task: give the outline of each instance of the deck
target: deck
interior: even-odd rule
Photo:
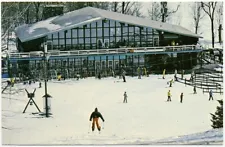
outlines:
[[[106,49],[88,50],[84,50],[64,51],[58,51],[56,50],[52,51],[48,51],[46,54],[47,58],[51,60],[52,59],[72,58],[81,57],[93,56],[100,55],[136,55],[155,54],[165,54],[176,53],[195,52],[201,52],[202,50],[203,49],[198,46],[194,45],[185,45],[181,46],[173,46],[153,47],[148,47],[128,48],[124,48]],[[10,61],[25,60],[42,60],[43,58],[44,53],[41,51],[35,51],[33,52],[29,52],[13,53],[9,53],[8,56]]]

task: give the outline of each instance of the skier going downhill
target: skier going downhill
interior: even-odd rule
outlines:
[[[93,117],[92,127],[92,131],[94,131],[95,127],[95,123],[99,131],[101,131],[101,128],[98,121],[99,117],[101,118],[104,123],[104,118],[102,116],[100,112],[99,113],[97,108],[96,107],[94,113],[93,111],[90,117],[90,120],[91,122]]]

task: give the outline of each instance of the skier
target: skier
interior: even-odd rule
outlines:
[[[195,95],[196,94],[197,94],[196,90],[196,86],[194,86],[193,90]]]
[[[98,79],[101,79],[101,75],[100,70],[98,74]]]
[[[164,69],[163,72],[163,79],[165,79],[165,75],[166,69]]]
[[[42,86],[42,83],[40,81],[39,83],[39,88],[43,87]]]
[[[182,103],[183,99],[183,93],[181,93],[180,98],[180,103]]]
[[[172,87],[173,79],[171,79],[169,83],[170,83],[170,87]]]
[[[213,99],[213,93],[211,89],[209,92],[209,102],[212,97],[212,101]]]
[[[125,74],[126,74],[125,70],[122,70],[122,72],[123,82],[126,82]]]
[[[168,94],[168,98],[167,101],[171,101],[171,94],[169,89],[167,96]]]
[[[141,79],[141,70],[139,66],[137,70],[138,75],[138,79]]]
[[[125,91],[124,93],[124,99],[123,103],[127,103],[127,97],[128,97]]]
[[[104,123],[104,118],[102,116],[100,112],[99,113],[97,108],[96,107],[94,113],[93,111],[90,117],[90,120],[91,122],[93,117],[92,127],[92,131],[94,131],[95,127],[95,123],[99,131],[101,131],[101,127],[98,122],[99,116],[101,118]]]

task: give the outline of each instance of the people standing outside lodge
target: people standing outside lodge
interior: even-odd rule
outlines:
[[[15,79],[13,77],[10,79],[11,87],[14,87]]]
[[[173,79],[171,79],[169,83],[171,85],[168,87],[172,87]]]
[[[96,108],[95,109],[94,113],[93,111],[90,117],[90,121],[91,121],[93,117],[92,127],[92,131],[94,131],[95,127],[95,123],[99,131],[101,131],[101,126],[100,126],[98,121],[99,117],[101,118],[104,123],[104,119],[101,113],[97,111],[99,110]]]
[[[137,70],[138,75],[138,79],[141,79],[141,70],[139,66]]]
[[[193,90],[195,95],[196,94],[197,94],[196,90],[196,86],[194,86]]]
[[[175,69],[174,78],[176,82],[177,80],[177,69]]]
[[[62,76],[60,75],[62,74],[58,74],[57,78],[59,82],[60,81],[61,81]]]
[[[184,73],[186,71],[183,70],[182,69],[181,78],[183,81]]]
[[[126,92],[124,92],[124,99],[123,103],[127,103],[127,97],[128,97]]]
[[[143,73],[147,78],[147,71],[145,67],[143,67]]]
[[[209,92],[209,102],[212,98],[213,101],[213,93],[211,89]]]
[[[167,101],[171,101],[171,94],[170,89],[167,94],[168,98]]]
[[[163,79],[165,79],[166,68],[165,70],[164,68],[163,73]]]
[[[184,102],[183,101],[183,93],[181,93],[180,98],[180,103]]]
[[[126,78],[125,77],[126,73],[124,69],[122,71],[123,82],[126,82]]]

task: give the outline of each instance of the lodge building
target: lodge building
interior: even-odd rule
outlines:
[[[37,51],[43,51],[43,45],[47,43],[49,56],[48,64],[49,76],[59,73],[63,73],[69,77],[73,77],[75,73],[84,74],[90,76],[94,76],[98,72],[108,74],[112,69],[119,73],[122,68],[126,70],[128,75],[135,75],[137,67],[145,67],[149,70],[154,71],[166,68],[170,70],[178,69],[190,69],[197,64],[197,57],[201,49],[196,45],[200,36],[180,26],[151,20],[146,18],[141,18],[91,7],[86,7],[81,9],[48,18],[33,24],[27,24],[17,27],[15,31],[17,38],[17,49],[21,54],[10,54],[9,58],[11,63],[17,67],[12,70],[12,73],[28,73],[37,71],[42,69],[43,57],[36,55],[32,57],[32,53],[40,53]],[[29,56],[23,58],[21,53]]]

